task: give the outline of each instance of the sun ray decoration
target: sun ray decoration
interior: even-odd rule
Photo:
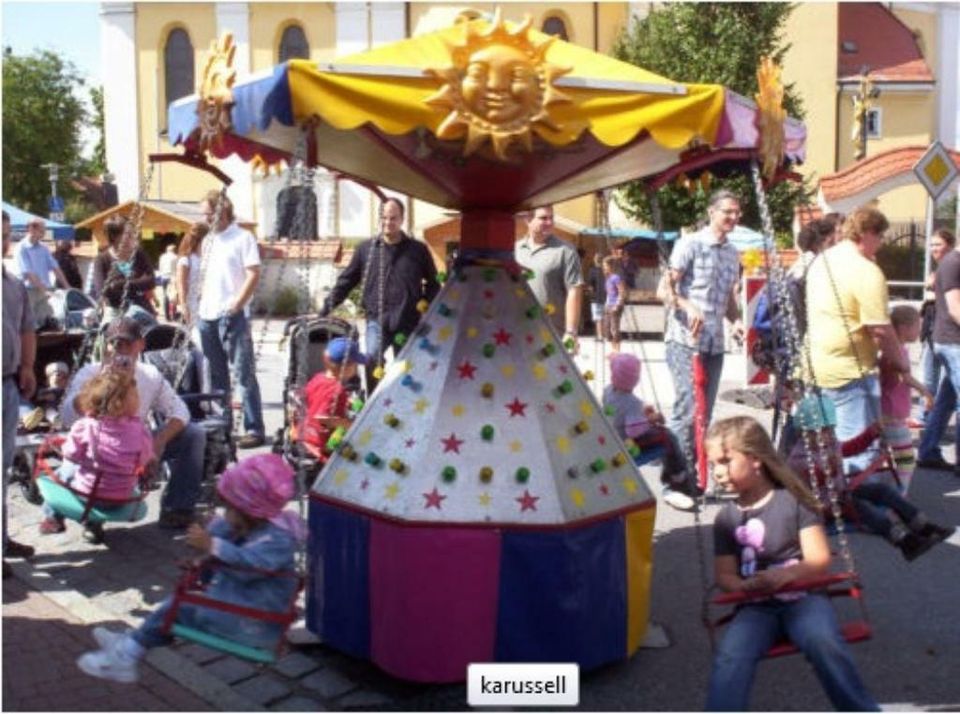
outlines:
[[[570,98],[555,87],[552,82],[571,70],[546,62],[545,53],[556,37],[534,40],[528,35],[533,19],[528,15],[521,24],[511,31],[501,18],[499,7],[489,28],[481,31],[479,21],[463,23],[463,42],[449,46],[452,67],[430,68],[426,72],[443,82],[441,89],[426,99],[426,103],[441,111],[450,110],[436,132],[437,138],[449,140],[465,139],[463,154],[468,157],[490,140],[495,158],[508,162],[508,150],[517,143],[528,153],[533,150],[532,131],[543,136],[545,127],[556,131],[562,128],[550,115],[551,104],[572,102]]]
[[[197,104],[197,112],[199,119],[199,149],[204,152],[222,144],[224,135],[231,129],[231,110],[233,103],[232,88],[236,80],[236,69],[232,66],[236,50],[231,33],[225,33],[220,39],[212,41],[209,53],[205,62],[198,94],[200,98]]]
[[[784,125],[787,113],[783,107],[784,88],[781,79],[781,70],[771,58],[763,57],[757,71],[758,92],[755,96],[759,111],[758,119],[759,141],[759,149],[763,164],[762,173],[767,180],[772,179],[784,156],[785,143]]]

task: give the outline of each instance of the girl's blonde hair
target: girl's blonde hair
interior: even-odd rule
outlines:
[[[96,417],[118,417],[125,416],[125,410],[128,394],[131,389],[136,389],[135,377],[129,372],[117,369],[106,368],[82,386],[74,402],[77,411],[87,416]]]
[[[735,416],[714,422],[709,429],[705,441],[710,442],[719,442],[724,449],[734,449],[759,460],[763,466],[766,475],[776,484],[784,488],[794,495],[799,502],[818,513],[823,510],[821,505],[806,484],[788,465],[776,450],[764,428],[753,418],[745,416]]]

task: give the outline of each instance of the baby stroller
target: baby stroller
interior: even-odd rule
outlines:
[[[192,343],[183,327],[177,325],[157,323],[144,332],[145,346],[141,358],[156,367],[186,404],[191,414],[191,422],[201,427],[206,433],[203,482],[206,491],[212,489],[217,477],[231,461],[237,461],[236,450],[232,437],[232,422],[229,411],[228,396],[220,391],[203,392],[201,363],[202,355]]]
[[[302,393],[306,384],[315,374],[324,370],[324,352],[329,341],[337,337],[356,338],[356,329],[342,318],[302,316],[289,320],[284,327],[283,342],[289,342],[287,373],[284,379],[283,396],[283,408],[284,422],[274,441],[273,452],[282,455],[297,472],[304,475],[305,486],[309,488],[326,462],[325,445],[299,436],[305,432],[299,422],[305,410]],[[359,376],[348,386],[348,390],[362,397]]]
[[[97,305],[95,301],[80,290],[73,288],[63,290],[57,290],[50,294],[49,300],[54,320],[64,330],[81,329],[87,327],[84,323],[84,314],[89,310],[97,311]]]

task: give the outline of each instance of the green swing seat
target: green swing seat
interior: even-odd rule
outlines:
[[[124,521],[135,522],[144,519],[148,510],[146,503],[141,500],[133,500],[110,506],[105,503],[87,508],[87,504],[78,494],[46,475],[41,475],[36,480],[37,487],[45,503],[57,513],[67,519],[79,522],[84,521],[91,523],[116,522]],[[139,499],[139,489],[132,498]]]
[[[179,623],[174,623],[171,628],[171,634],[182,639],[219,651],[261,664],[274,664],[277,658],[276,651],[267,649],[249,646],[194,628],[183,625]]]

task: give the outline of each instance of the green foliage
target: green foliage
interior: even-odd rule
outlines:
[[[3,103],[2,113],[3,167],[2,171],[4,199],[39,215],[48,215],[49,175],[43,164],[56,163],[60,168],[59,194],[68,202],[78,196],[69,179],[89,173],[89,164],[81,155],[81,128],[87,119],[87,111],[74,91],[85,84],[75,66],[50,50],[36,51],[30,56],[15,56],[9,47],[5,49],[2,73]]]
[[[657,4],[643,20],[637,20],[618,37],[613,54],[619,59],[680,82],[721,84],[751,99],[757,92],[756,71],[762,57],[770,57],[780,65],[790,45],[782,42],[781,33],[793,6],[785,3],[683,3]],[[706,217],[707,192],[699,188],[692,193],[681,187],[665,186],[658,193],[664,229],[671,230],[693,226]],[[790,232],[794,206],[813,192],[805,185],[783,182],[767,193],[775,230],[779,232]],[[750,175],[738,175],[730,178],[715,179],[709,189],[730,188],[744,199],[742,223],[756,229],[762,227]],[[648,197],[642,184],[633,181],[618,192],[617,202],[628,216],[654,226]],[[789,115],[800,119],[804,115],[802,102],[791,83],[785,86],[784,105]]]
[[[273,307],[270,313],[274,316],[294,316],[299,314],[300,300],[300,293],[297,287],[288,285],[280,288],[274,293],[273,302]]]
[[[91,165],[92,173],[101,174],[105,172],[107,167],[106,159],[105,134],[104,92],[102,87],[91,87],[89,92],[93,111],[93,123],[97,130],[98,134],[98,139],[94,149],[94,154],[92,158]]]

